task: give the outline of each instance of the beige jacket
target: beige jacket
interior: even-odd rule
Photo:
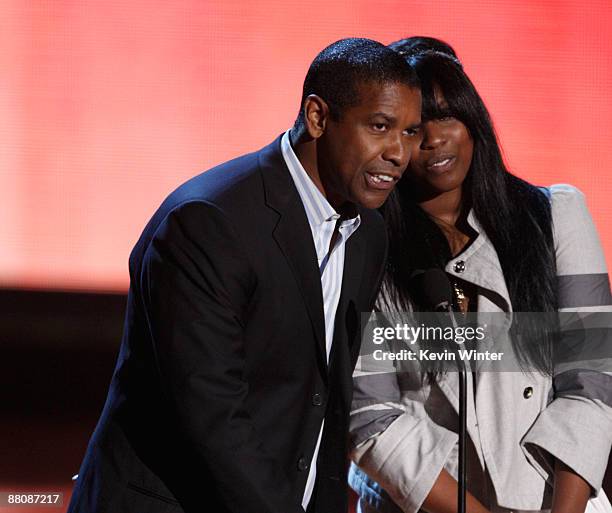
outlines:
[[[477,496],[487,495],[489,506],[525,510],[549,509],[554,457],[562,461],[584,478],[596,492],[600,489],[612,441],[612,374],[605,372],[585,372],[575,369],[552,378],[535,373],[509,372],[482,372],[468,378],[468,430],[472,448],[472,468],[470,484]],[[420,375],[393,372],[393,368],[375,372],[365,371],[359,360],[354,375],[354,402],[351,416],[352,460],[381,486],[405,513],[417,512],[443,467],[456,477],[457,459],[458,390],[457,373],[449,372],[434,385],[423,385]],[[597,233],[581,192],[569,185],[550,186],[556,252],[560,307],[566,311],[612,311],[612,300],[605,260]],[[446,271],[491,293],[478,296],[478,312],[512,311],[510,301],[497,253],[471,213],[467,220],[480,235],[465,251],[447,264]],[[497,294],[496,302],[489,300]]]

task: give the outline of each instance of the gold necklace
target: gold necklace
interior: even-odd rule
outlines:
[[[453,287],[456,300],[459,311],[463,314],[467,314],[467,303],[465,294],[463,289],[459,285],[455,280],[453,283]]]

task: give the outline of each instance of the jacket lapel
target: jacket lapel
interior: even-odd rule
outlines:
[[[358,229],[348,240],[345,247],[345,254],[342,287],[335,323],[334,338],[335,343],[347,345],[350,350],[353,344],[358,343],[360,336],[359,332],[361,324],[360,313],[358,306],[358,292],[363,279],[366,249],[362,231]]]
[[[342,284],[342,298],[347,298],[352,299],[356,298],[361,282],[363,276],[366,250],[361,230],[357,229],[352,235],[346,243],[344,269]]]
[[[352,374],[359,346],[361,319],[357,304],[357,296],[362,278],[365,259],[365,246],[361,231],[357,230],[348,240],[345,247],[345,253],[341,295],[339,301],[335,319],[334,332],[334,339],[330,356],[328,372],[330,380],[336,379],[343,406],[349,411],[352,397]],[[356,348],[351,345],[356,344]]]
[[[281,153],[279,137],[270,145],[260,151],[259,160],[267,205],[279,214],[279,219],[272,235],[285,257],[299,286],[313,329],[319,350],[319,355],[324,369],[327,366],[323,301],[321,282],[312,234],[303,205]]]

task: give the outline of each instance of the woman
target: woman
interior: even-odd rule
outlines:
[[[416,37],[391,44],[416,70],[422,82],[423,140],[399,186],[384,208],[390,239],[389,264],[378,306],[382,311],[428,310],[411,278],[421,270],[439,268],[445,270],[453,285],[455,311],[500,312],[612,311],[609,280],[599,240],[580,191],[564,184],[540,189],[509,173],[505,167],[488,112],[450,46],[436,39]],[[527,337],[513,337],[511,350],[526,372],[474,372],[468,381],[468,512],[551,510],[555,513],[611,510],[607,499],[600,489],[610,450],[612,427],[612,377],[607,373],[575,370],[553,374],[547,357],[552,344],[541,326],[534,325]],[[360,496],[359,507],[362,512],[414,512],[422,509],[431,513],[455,511],[457,492],[457,373],[449,372],[425,376],[402,372],[402,364],[395,362],[395,372],[371,372],[361,360],[355,372],[355,388],[351,427],[353,445],[350,484]]]

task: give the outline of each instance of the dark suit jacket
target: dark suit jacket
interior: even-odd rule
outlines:
[[[385,229],[379,214],[361,208],[362,224],[347,242],[343,283],[329,367],[326,362],[322,294],[316,256],[307,216],[280,151],[280,138],[260,151],[232,160],[190,180],[170,195],[150,220],[130,257],[130,286],[123,341],[104,410],[90,442],[68,512],[92,513],[169,512],[302,513],[301,499],[322,420],[325,427],[318,458],[315,511],[323,513],[346,512],[347,427],[351,398],[351,375],[358,354],[360,312],[370,310],[379,284],[386,251]]]

